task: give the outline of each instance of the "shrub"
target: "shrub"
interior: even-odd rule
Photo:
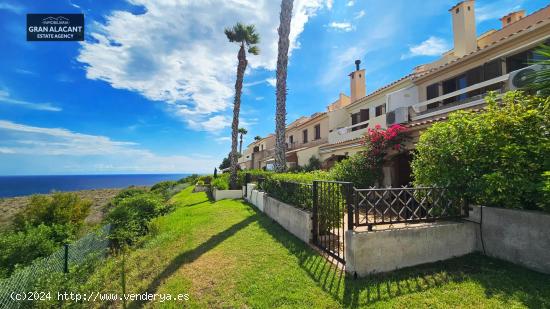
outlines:
[[[170,198],[172,189],[177,185],[177,181],[163,181],[153,185],[150,189],[150,191],[161,196],[166,200]]]
[[[219,190],[228,190],[229,188],[229,174],[227,173],[225,174],[219,175],[218,177],[212,180],[211,185],[214,189],[215,188]]]
[[[26,209],[17,215],[14,220],[14,225],[17,230],[24,230],[27,225],[36,226],[43,224],[48,226],[59,225],[71,226],[76,230],[80,229],[85,219],[89,213],[92,202],[88,200],[84,200],[74,193],[55,193],[51,196],[41,195],[36,195],[32,196]]]
[[[196,183],[196,182],[199,177],[199,175],[197,174],[193,174],[188,176],[187,176],[177,181],[179,183],[187,183],[192,184]]]
[[[335,180],[353,182],[355,187],[360,188],[368,188],[375,185],[377,180],[380,178],[380,174],[379,170],[373,169],[370,167],[368,158],[362,151],[353,155],[349,158],[343,160],[335,164],[335,165],[330,171],[330,176]]]
[[[0,278],[7,277],[17,268],[31,264],[36,258],[48,256],[53,253],[60,244],[54,240],[56,239],[54,228],[43,224],[35,226],[28,226],[28,228],[21,231],[4,232],[0,234]]]
[[[451,114],[448,121],[435,124],[420,136],[416,152],[412,164],[415,185],[449,186],[452,193],[471,202],[487,206],[497,206],[511,208],[537,209],[549,211],[548,186],[548,176],[544,176],[550,169],[550,141],[548,133],[550,126],[550,99],[525,95],[520,92],[509,92],[503,96],[501,104],[497,104],[496,96],[492,94],[485,98],[488,104],[487,111],[480,113],[461,111]]]
[[[199,181],[203,181],[205,185],[210,185],[212,180],[212,176],[208,175],[203,175],[203,176],[198,177]]]
[[[111,201],[111,205],[116,206],[123,200],[130,197],[143,194],[148,192],[148,190],[144,188],[133,187],[129,187],[129,188],[123,190],[118,193]]]
[[[148,193],[129,197],[123,200],[114,208],[110,212],[106,220],[112,224],[111,236],[116,246],[120,246],[124,244],[133,244],[141,236],[145,235],[148,230],[148,222],[153,218],[157,216],[162,215],[168,212],[170,208],[164,204],[162,200],[158,195]]]
[[[321,162],[318,157],[312,156],[311,156],[308,163],[304,168],[305,171],[308,172],[321,169]]]

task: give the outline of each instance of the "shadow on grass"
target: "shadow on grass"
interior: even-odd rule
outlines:
[[[550,276],[535,272],[515,265],[478,254],[473,254],[445,261],[407,268],[389,273],[369,276],[365,278],[355,279],[346,273],[342,268],[335,265],[309,246],[289,233],[277,223],[249,204],[247,205],[257,213],[256,217],[260,226],[297,257],[300,267],[326,292],[345,307],[365,306],[404,295],[422,292],[432,289],[442,287],[451,283],[459,283],[466,280],[478,283],[482,286],[487,298],[498,297],[505,302],[516,300],[531,308],[550,308]]]
[[[217,246],[225,240],[252,223],[257,221],[259,216],[257,215],[253,215],[233,225],[227,229],[219,233],[214,235],[205,242],[191,250],[183,252],[174,258],[166,268],[158,275],[155,278],[143,292],[154,293],[162,283],[166,279],[176,272],[181,266],[192,262],[199,258],[200,256]],[[129,308],[135,308],[140,307],[146,303],[146,301],[141,302],[137,301],[130,304]]]

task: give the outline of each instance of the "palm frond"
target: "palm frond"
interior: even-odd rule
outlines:
[[[259,47],[255,46],[252,46],[248,49],[248,53],[255,55],[258,55],[260,52]]]

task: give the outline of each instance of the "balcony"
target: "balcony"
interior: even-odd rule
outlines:
[[[357,124],[341,128],[334,129],[329,132],[328,140],[329,144],[334,144],[356,139],[362,137],[368,130],[368,128],[374,128],[377,124],[384,128],[386,125],[386,115],[384,114],[363,122],[357,123]]]
[[[475,84],[459,90],[446,94],[437,97],[411,106],[413,113],[411,120],[419,120],[448,113],[456,110],[474,107],[485,103],[484,98],[487,93],[486,88],[492,89],[499,94],[503,92],[503,84],[509,80],[509,73],[495,78]],[[481,91],[484,93],[478,95],[468,96],[468,92]],[[438,107],[428,108],[429,105],[434,105],[435,103]],[[447,103],[441,103],[450,100],[455,102]],[[469,96],[465,98],[461,97]]]
[[[325,138],[316,139],[309,141],[305,143],[294,142],[292,143],[287,143],[287,151],[291,151],[296,150],[303,148],[307,148],[316,146],[321,145],[327,143],[328,140],[325,136]]]

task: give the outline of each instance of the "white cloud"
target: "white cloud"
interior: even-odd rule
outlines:
[[[354,6],[355,2],[356,1],[351,0],[347,2],[346,6],[350,7],[353,6]]]
[[[360,19],[366,15],[366,14],[365,10],[361,10],[355,14],[354,19]]]
[[[326,6],[328,10],[331,10],[333,6],[333,0],[327,0],[326,2]]]
[[[267,81],[266,82],[273,87],[277,86],[276,85],[276,78],[269,78],[265,80]]]
[[[241,21],[255,25],[261,37],[260,56],[249,55],[249,70],[263,68],[274,71],[276,64],[280,1],[239,0],[237,5],[232,1],[213,1],[205,2],[185,1],[130,0],[132,4],[143,6],[146,13],[136,15],[123,11],[115,11],[108,15],[104,24],[95,23],[91,35],[95,40],[83,42],[77,60],[85,65],[87,78],[107,81],[115,88],[136,91],[151,100],[167,102],[170,112],[175,112],[192,128],[201,130],[206,128],[197,121],[217,119],[231,107],[238,46],[227,41],[222,29]],[[290,52],[299,46],[298,38],[309,18],[322,8],[324,0],[297,0],[294,5],[290,37]],[[226,126],[216,125],[208,128],[222,128]]]
[[[523,0],[501,0],[496,2],[488,3],[476,7],[476,21],[479,23],[489,20],[497,20],[511,12],[521,9],[522,5],[525,1]]]
[[[16,71],[15,72],[20,74],[27,75],[35,75],[33,76],[37,75],[37,73],[32,71],[19,68],[18,68],[14,70]]]
[[[233,119],[229,117],[224,115],[219,115],[208,118],[202,116],[198,116],[191,118],[187,119],[187,122],[190,128],[199,131],[219,132],[221,130],[227,127],[230,127],[232,120]]]
[[[219,143],[224,144],[230,142],[231,142],[231,137],[227,136],[222,136],[224,137],[218,137],[214,139]]]
[[[354,30],[355,28],[351,23],[347,22],[332,22],[327,26],[333,29],[342,31],[347,32]]]
[[[255,100],[260,101],[264,99],[264,97],[263,96],[259,96],[255,98]]]
[[[30,109],[47,111],[58,112],[62,110],[60,107],[55,106],[50,103],[35,103],[23,100],[15,99],[11,97],[7,90],[0,90],[0,104],[2,103],[20,106],[21,107]]]
[[[197,156],[161,156],[141,147],[137,143],[113,140],[105,136],[84,134],[75,132],[62,128],[44,128],[0,120],[0,134],[3,138],[0,142],[0,155],[35,156],[40,156],[40,162],[48,162],[49,158],[57,158],[57,156],[63,156],[62,160],[66,161],[64,171],[73,170],[77,172],[87,168],[97,172],[194,172],[209,171],[211,167],[216,166],[218,162],[209,155]]]
[[[402,55],[401,59],[405,59],[418,56],[438,56],[450,49],[449,45],[446,41],[442,39],[437,37],[431,36],[431,37],[419,44],[409,48],[409,54]]]
[[[8,3],[0,3],[0,10],[6,10],[16,14],[20,14],[23,13],[24,9],[23,7],[17,5],[13,5]]]

